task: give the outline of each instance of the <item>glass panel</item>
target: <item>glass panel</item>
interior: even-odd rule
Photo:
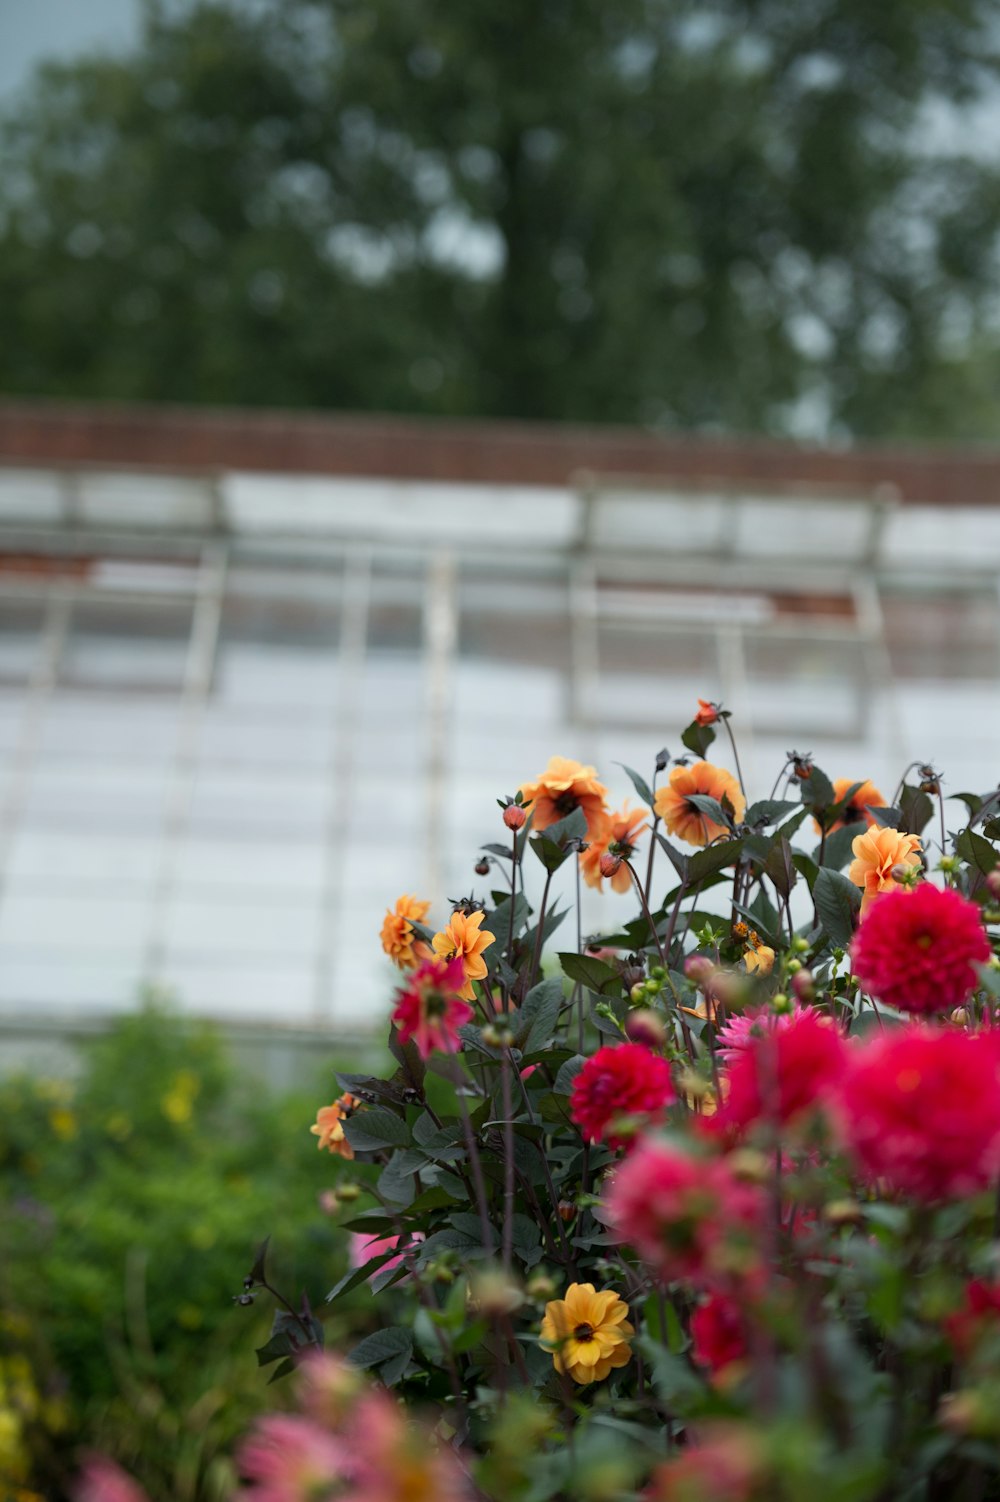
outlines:
[[[1000,666],[1000,605],[996,592],[971,587],[963,590],[903,593],[888,590],[883,596],[883,606],[890,656],[894,673],[902,678],[931,680],[938,679],[995,680]]]
[[[74,605],[69,635],[65,645],[59,672],[59,684],[79,688],[123,691],[144,690],[179,690],[182,684],[191,628],[191,606],[151,601],[141,609],[122,604],[84,600]]]
[[[339,620],[336,608],[293,596],[296,575],[281,575],[289,593],[261,595],[249,592],[255,575],[240,574],[241,593],[227,595],[218,647],[213,697],[226,710],[239,706],[292,706],[333,708],[337,696]]]
[[[39,657],[44,619],[44,605],[42,601],[24,601],[2,600],[0,604],[0,686],[26,685],[30,679]]]

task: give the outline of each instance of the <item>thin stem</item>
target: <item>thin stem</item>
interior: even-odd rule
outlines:
[[[534,986],[537,976],[541,957],[544,929],[544,922],[553,872],[550,868],[547,872],[538,920],[536,938],[532,960],[528,989]]]
[[[509,966],[514,969],[513,956],[513,949],[515,918],[517,875],[518,869],[517,846],[517,832],[515,828],[512,832],[511,902],[511,907],[507,954]]]
[[[505,1048],[501,1058],[501,1084],[504,1121],[503,1133],[504,1145],[504,1215],[502,1231],[502,1263],[505,1271],[509,1272],[512,1260],[514,1201],[514,1145],[513,1112],[510,1071],[512,1066],[510,1050]]]
[[[786,757],[786,761],[780,770],[770,793],[770,799],[774,799],[779,785],[788,768],[791,764],[791,760]]]
[[[732,732],[728,716],[722,716],[723,721],[733,753],[739,784],[745,800],[746,798],[746,789],[740,763],[737,749],[735,739]]]
[[[575,985],[572,1001],[576,1004],[578,1017],[578,1052],[583,1053],[585,1025],[584,1012],[583,987],[579,981]],[[581,904],[580,865],[579,853],[576,860],[576,907],[577,929],[577,953],[582,954],[582,927]]]
[[[937,787],[937,794],[939,806],[941,841],[941,852],[943,858],[946,854],[946,834],[944,804],[944,800],[940,782],[938,780]]]
[[[669,974],[669,964],[667,956],[672,938],[673,929],[685,889],[685,883],[681,883],[668,926],[666,942],[666,953],[661,943],[640,880],[631,861],[626,859],[625,863],[633,879],[641,905],[665,970]],[[687,1050],[690,1058],[694,1060],[694,1048],[689,1029],[681,1010],[677,1008],[678,1015]]]
[[[456,1092],[467,1152],[468,1152],[481,1228],[484,1250],[489,1253],[493,1240],[493,1236],[488,1213],[488,1201],[481,1161],[463,1088],[461,1085],[456,1088]]]

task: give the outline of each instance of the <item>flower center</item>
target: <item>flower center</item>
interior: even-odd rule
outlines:
[[[567,790],[553,800],[555,808],[563,818],[572,813],[578,806],[578,799],[572,791]]]
[[[424,1013],[427,1018],[434,1018],[443,1016],[446,1012],[447,1008],[446,998],[440,992],[429,992],[424,999]]]
[[[931,948],[933,941],[931,934],[920,934],[916,941],[917,947],[925,951]]]
[[[573,1333],[573,1338],[578,1341],[584,1343],[590,1342],[593,1338],[593,1328],[589,1323],[583,1322],[576,1326]]]

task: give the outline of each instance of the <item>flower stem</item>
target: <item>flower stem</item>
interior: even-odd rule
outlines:
[[[504,1121],[503,1133],[504,1139],[504,1214],[502,1230],[502,1264],[505,1271],[510,1272],[512,1257],[514,1201],[514,1171],[515,1167],[512,1093],[511,1088],[511,1055],[509,1048],[503,1051],[501,1058],[501,1084]]]

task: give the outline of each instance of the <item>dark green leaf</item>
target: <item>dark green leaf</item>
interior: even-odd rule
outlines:
[[[326,1302],[332,1302],[362,1283],[375,1271],[380,1268],[391,1258],[398,1254],[393,1250],[389,1250],[369,1260],[363,1265],[347,1272],[334,1286],[326,1296]]]
[[[792,859],[796,869],[805,878],[811,893],[814,887],[819,868],[814,860],[802,852],[794,851]]]
[[[862,820],[845,825],[828,835],[822,843],[822,865],[840,871],[853,856],[852,846],[854,839],[865,832],[866,826]],[[821,847],[817,847],[814,856],[818,860]]]
[[[623,768],[630,779],[636,792],[643,803],[652,808],[654,797],[653,791],[643,777],[633,769],[623,763],[615,763]]]
[[[563,978],[557,975],[542,980],[530,991],[525,999],[516,1022],[516,1045],[526,1053],[541,1048],[550,1040],[555,1029],[563,999]]]
[[[419,1092],[422,1087],[426,1072],[425,1063],[412,1039],[405,1043],[401,1042],[397,1028],[391,1023],[388,1044],[390,1052],[400,1066],[400,1077],[408,1085]]]
[[[763,827],[777,823],[787,814],[799,809],[800,806],[798,802],[770,799],[764,799],[753,803],[747,811],[743,822],[752,827]]]
[[[695,720],[682,732],[681,739],[684,746],[698,756],[703,758],[714,741],[716,737],[714,730],[709,726],[699,725]]]
[[[764,865],[764,872],[770,879],[781,896],[787,899],[797,879],[797,875],[792,859],[792,852],[788,839],[782,836],[773,846]]]
[[[916,787],[905,785],[902,790],[900,799],[903,821],[898,827],[906,833],[921,834],[934,815],[934,802],[930,796]]]
[[[656,837],[659,845],[663,848],[681,881],[686,879],[689,858],[669,842],[658,830]]]
[[[903,830],[903,813],[901,809],[894,806],[886,806],[882,807],[868,805],[867,809],[878,827],[885,827]]]
[[[860,890],[841,873],[824,866],[818,872],[813,889],[813,896],[818,916],[832,945],[847,949],[853,936],[855,916],[860,908]]]
[[[609,994],[621,990],[622,982],[620,974],[605,962],[589,955],[581,955],[574,952],[560,952],[558,957],[564,973],[572,982],[578,982],[593,991],[603,994]]]
[[[563,1063],[556,1076],[554,1087],[555,1092],[561,1095],[569,1095],[575,1078],[585,1063],[585,1056],[577,1054]]]
[[[401,1326],[387,1326],[370,1335],[358,1343],[348,1354],[348,1358],[354,1365],[364,1369],[378,1366],[383,1362],[397,1359],[405,1354],[407,1361],[412,1356],[413,1342],[410,1330]]]
[[[260,1243],[255,1252],[252,1266],[248,1276],[255,1284],[263,1284],[266,1280],[266,1260],[270,1239],[270,1235]]]
[[[356,1151],[375,1151],[388,1147],[400,1147],[409,1145],[410,1133],[405,1121],[390,1111],[380,1108],[372,1108],[354,1114],[344,1122],[344,1131],[348,1141]]]
[[[687,885],[693,886],[702,882],[719,872],[735,864],[742,850],[742,840],[728,840],[709,845],[693,854],[688,860]]]
[[[394,1153],[378,1178],[378,1188],[383,1197],[402,1207],[408,1206],[416,1195],[418,1186],[414,1175],[426,1166],[426,1159],[422,1152],[402,1148]]]
[[[732,821],[719,800],[706,794],[693,793],[686,796],[685,803],[691,805],[706,818],[716,824],[725,827],[729,826]]]
[[[829,808],[835,801],[835,797],[832,783],[821,769],[814,767],[809,777],[801,783],[803,801],[815,808]]]
[[[992,843],[974,831],[966,828],[955,838],[955,851],[973,870],[983,875],[989,874],[998,865],[998,852]]]

